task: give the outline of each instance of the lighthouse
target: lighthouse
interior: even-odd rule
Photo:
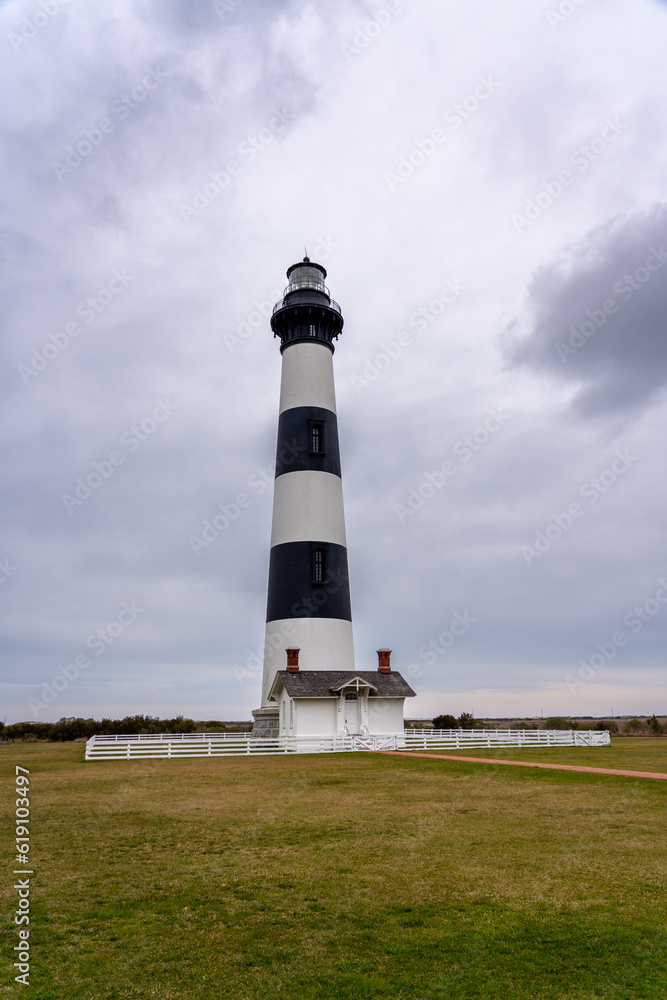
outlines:
[[[254,711],[253,735],[265,737],[332,734],[368,729],[368,699],[379,697],[379,677],[390,698],[400,700],[401,729],[404,696],[414,694],[398,673],[355,671],[347,552],[333,367],[334,343],[343,330],[343,314],[325,284],[326,268],[306,258],[287,269],[288,284],[271,317],[271,329],[280,342],[282,365],[269,570],[261,707]],[[372,673],[373,684],[363,678]]]

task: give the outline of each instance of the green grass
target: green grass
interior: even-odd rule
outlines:
[[[525,749],[511,748],[494,748],[488,749],[468,748],[416,752],[430,752],[450,755],[562,764],[569,764],[592,767],[667,773],[667,739],[659,737],[614,737],[610,747],[599,747],[595,748],[577,747],[529,748]]]
[[[83,763],[83,744],[17,744],[2,748],[3,842],[11,859],[14,763],[31,768],[34,886],[30,996],[44,1000],[277,1000],[465,1000],[626,1000],[663,1000],[667,994],[666,871],[667,782],[371,754],[320,756]],[[666,740],[618,739],[610,749],[503,751],[502,756],[666,772]],[[15,942],[13,875],[4,878],[3,954],[8,957]],[[0,992],[10,997],[23,995],[6,960]],[[473,751],[473,756],[501,756],[499,751]]]

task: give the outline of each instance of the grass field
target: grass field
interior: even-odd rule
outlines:
[[[33,744],[0,747],[5,856],[2,995],[55,1000],[276,1000],[372,1000],[458,1000],[462,998],[517,1000],[664,999],[667,995],[666,870],[667,782],[371,754],[223,759],[83,762],[83,744]],[[30,768],[33,882],[31,987],[14,984],[10,956],[16,942],[13,862],[14,764]],[[667,739],[616,739],[610,748],[473,752],[469,754],[667,772]]]
[[[643,738],[620,737],[612,739],[612,744],[610,748],[562,747],[521,749],[517,748],[492,748],[488,749],[474,748],[416,751],[455,756],[511,760],[574,765],[580,766],[667,773],[667,740],[660,738]]]

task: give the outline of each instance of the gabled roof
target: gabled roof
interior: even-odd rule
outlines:
[[[291,698],[337,698],[343,688],[348,687],[352,690],[368,690],[369,697],[400,698],[415,696],[415,692],[398,672],[383,674],[376,671],[300,671],[295,673],[282,670],[277,672],[269,694],[270,699],[274,698],[283,686]]]

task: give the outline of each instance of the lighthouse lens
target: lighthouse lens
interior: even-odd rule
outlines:
[[[302,266],[294,269],[291,273],[289,279],[289,291],[295,291],[301,289],[313,289],[326,292],[326,287],[324,284],[322,273],[318,268],[306,266]]]

